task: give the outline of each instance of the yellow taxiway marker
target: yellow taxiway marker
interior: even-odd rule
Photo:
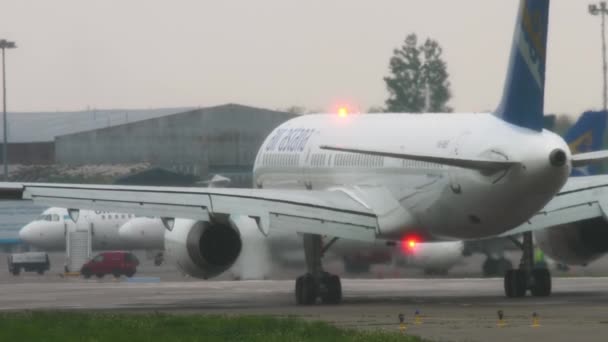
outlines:
[[[533,312],[532,317],[532,323],[531,327],[535,328],[540,327],[540,322],[539,315],[535,312]]]

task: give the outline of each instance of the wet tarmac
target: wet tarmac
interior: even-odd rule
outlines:
[[[554,278],[554,294],[547,298],[528,297],[515,300],[504,298],[501,279],[383,279],[379,280],[343,279],[344,300],[341,305],[296,306],[293,294],[293,281],[280,280],[262,281],[161,281],[156,277],[141,277],[129,280],[108,278],[91,280],[65,278],[40,282],[0,283],[0,301],[2,310],[60,309],[67,310],[102,310],[136,312],[158,311],[176,313],[226,314],[264,314],[280,316],[293,315],[312,320],[324,320],[345,328],[399,330],[398,313],[404,313],[408,333],[435,340],[450,341],[529,341],[543,338],[547,341],[605,341],[608,334],[608,278]],[[504,326],[498,327],[497,310],[504,311]],[[539,326],[533,327],[533,313],[537,314]],[[416,324],[415,311],[419,311],[419,324]]]

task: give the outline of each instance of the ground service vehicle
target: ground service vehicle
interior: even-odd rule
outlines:
[[[31,272],[35,271],[39,274],[43,274],[50,269],[50,263],[49,258],[47,253],[43,252],[28,252],[24,253],[16,253],[9,255],[8,260],[8,264],[9,272],[16,276],[20,274],[21,270],[23,270],[27,272]]]
[[[123,251],[111,251],[100,253],[88,262],[83,265],[81,269],[81,273],[85,278],[89,278],[93,275],[101,278],[107,274],[111,274],[118,278],[122,275],[126,275],[128,277],[132,277],[136,272],[137,267],[139,264],[139,260],[132,253]]]

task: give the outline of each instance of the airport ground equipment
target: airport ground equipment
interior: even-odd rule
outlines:
[[[92,223],[82,222],[83,223],[70,226],[66,234],[66,264],[65,268],[66,272],[78,272],[84,264],[90,260],[92,253],[92,231],[94,228]]]
[[[9,272],[16,276],[19,275],[22,270],[28,272],[36,272],[41,275],[50,269],[50,263],[49,258],[47,253],[43,252],[28,252],[24,253],[14,253],[8,256],[8,264]]]
[[[124,251],[110,251],[108,252],[102,252],[83,265],[80,272],[85,278],[89,278],[93,275],[101,278],[107,274],[111,274],[118,279],[121,275],[125,275],[128,277],[132,277],[136,272],[139,261],[132,253]]]

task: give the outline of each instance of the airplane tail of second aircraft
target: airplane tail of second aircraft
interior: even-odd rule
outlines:
[[[573,155],[601,150],[603,146],[608,113],[604,111],[587,111],[582,114],[578,120],[566,133],[564,139],[568,144]],[[599,173],[599,165],[593,164],[585,167],[573,168],[572,175],[574,176],[591,175]]]
[[[512,124],[541,132],[543,126],[545,75],[546,63],[549,4],[550,0],[521,0],[514,34],[507,76],[500,105],[496,111],[495,115]]]

